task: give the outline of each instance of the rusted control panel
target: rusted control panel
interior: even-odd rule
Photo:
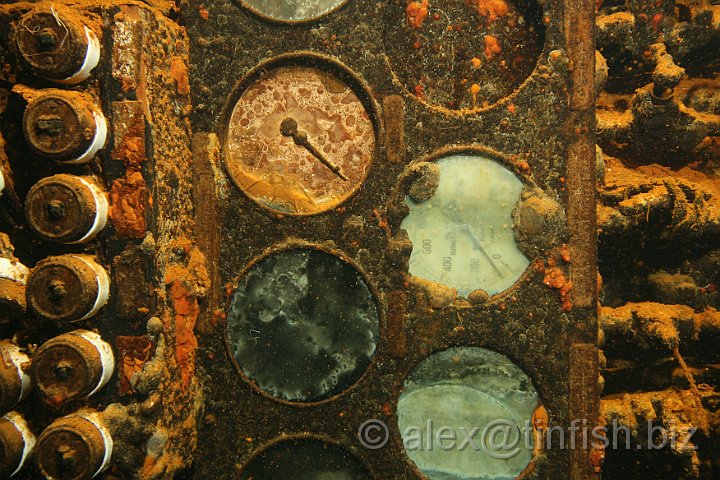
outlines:
[[[172,2],[167,1],[0,3],[0,351],[2,472],[14,478],[133,478],[574,479],[597,479],[602,452],[587,441],[598,422],[597,281],[595,251],[594,2],[567,0],[392,0],[377,2],[326,0]]]
[[[89,479],[94,478],[169,478],[191,466],[202,393],[194,371],[193,328],[189,318],[207,285],[193,276],[203,276],[204,263],[193,242],[188,81],[188,41],[169,4],[101,2],[82,3],[48,2],[0,4],[0,169],[3,175],[0,202],[0,433],[0,477],[5,478]]]
[[[556,426],[569,436],[590,433],[597,422],[598,401],[595,243],[594,46],[592,37],[594,6],[591,2],[533,1],[351,1],[211,2],[183,5],[190,45],[196,241],[206,256],[211,289],[197,326],[200,354],[197,358],[206,387],[194,473],[197,478],[291,478],[301,471],[312,479],[331,473],[343,478],[597,478],[601,453],[590,446],[570,449],[546,443],[546,426]],[[485,434],[499,423],[526,435],[525,447],[494,450]],[[435,442],[438,428],[450,438],[440,447]],[[476,444],[462,443],[464,430]]]

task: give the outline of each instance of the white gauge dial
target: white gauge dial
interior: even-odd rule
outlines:
[[[441,168],[438,187],[431,198],[419,203],[407,197],[406,202],[410,210],[400,227],[406,230],[413,245],[409,269],[412,275],[455,288],[460,296],[466,296],[479,288],[491,295],[504,291],[514,284],[527,268],[529,261],[519,249],[514,239],[512,211],[521,197],[523,185],[516,175],[494,160],[472,153],[446,156],[435,163]]]

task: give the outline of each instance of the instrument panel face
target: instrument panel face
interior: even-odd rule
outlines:
[[[0,319],[3,335],[38,349],[0,342],[13,359],[0,372],[8,385],[0,399],[40,429],[32,476],[91,477],[102,471],[153,479],[187,467],[177,478],[520,479],[592,478],[586,452],[550,448],[543,429],[594,417],[597,349],[593,234],[595,150],[590,127],[594,113],[579,91],[593,75],[587,52],[593,30],[576,19],[592,17],[592,5],[570,0],[211,0],[178,3],[180,11],[112,3],[69,8],[48,3],[0,5],[0,96],[1,169],[2,207],[11,204],[14,251],[33,267],[18,263],[0,237],[0,286],[15,293],[0,301],[10,306]],[[479,451],[437,437],[479,435]],[[496,445],[494,434],[508,430],[518,433],[518,445]],[[0,433],[18,434],[24,422],[0,421]],[[16,336],[16,317],[26,320]]]
[[[566,183],[568,151],[577,129],[569,127],[570,76],[567,5],[560,1],[528,2],[407,1],[302,3],[238,2],[211,1],[205,4],[206,16],[187,9],[189,39],[194,49],[192,86],[195,164],[213,179],[195,208],[215,284],[201,324],[199,365],[206,379],[206,411],[212,421],[201,426],[194,475],[205,479],[235,469],[240,478],[278,478],[290,470],[323,479],[332,472],[345,478],[515,478],[534,472],[535,478],[565,478],[570,453],[544,449],[538,426],[568,421],[572,334],[594,343],[593,330],[595,309],[571,306],[567,245],[572,236],[566,213],[573,202]],[[480,457],[459,451],[426,451],[412,446],[412,432],[429,422],[456,432],[485,426],[501,418],[527,430],[529,445],[498,461],[496,451]]]

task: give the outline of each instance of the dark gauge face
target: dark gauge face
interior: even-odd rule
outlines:
[[[279,399],[296,402],[314,402],[331,397],[343,391],[357,381],[369,366],[379,335],[378,313],[371,291],[359,273],[352,266],[333,255],[314,249],[296,249],[273,254],[251,267],[241,280],[233,296],[228,314],[227,331],[229,347],[242,372],[262,390]]]
[[[234,182],[247,196],[266,208],[282,213],[294,215],[309,215],[332,209],[350,197],[360,186],[367,175],[375,148],[375,130],[369,114],[355,92],[346,84],[334,76],[318,69],[295,66],[277,68],[262,76],[242,93],[232,112],[227,133],[225,160],[227,169]]]
[[[439,169],[439,183],[433,195],[428,200],[417,202],[408,197],[406,202],[410,210],[400,226],[406,230],[413,245],[408,272],[415,276],[454,288],[461,295],[467,297],[471,292],[481,289],[492,295],[504,291],[514,284],[529,265],[529,261],[519,249],[514,236],[512,212],[521,197],[523,184],[516,175],[495,161],[476,154],[459,154],[445,157],[435,162]]]
[[[283,479],[312,480],[369,480],[370,477],[363,465],[352,455],[343,448],[314,439],[294,439],[280,442],[272,446],[253,459],[243,472],[240,480],[274,480]]]
[[[434,480],[466,479],[497,480],[513,480],[530,464],[535,441],[531,421],[539,403],[539,398],[528,376],[506,357],[490,350],[474,347],[458,347],[437,353],[424,360],[408,376],[398,402],[398,425],[407,454],[427,479]],[[435,448],[427,448],[428,434],[435,435]],[[460,442],[472,432],[473,443],[464,445]],[[446,432],[442,442],[437,434],[441,428]],[[498,440],[501,435],[506,435],[505,440]],[[452,436],[454,432],[455,443],[449,440]]]
[[[403,1],[397,0],[392,3],[385,41],[389,61],[400,83],[419,99],[433,106],[467,112],[485,107],[509,95],[527,79],[534,69],[545,42],[541,8],[532,1],[514,0],[433,0]]]
[[[311,20],[327,13],[345,4],[349,0],[243,0],[243,3],[259,14],[274,20],[283,21],[302,21]]]

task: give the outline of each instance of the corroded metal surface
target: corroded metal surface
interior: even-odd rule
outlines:
[[[600,2],[596,22],[598,61],[595,83],[598,94],[599,195],[598,210],[600,272],[603,279],[601,321],[605,339],[601,359],[604,392],[601,415],[611,428],[607,435],[621,438],[619,449],[607,449],[604,470],[608,477],[711,479],[720,476],[717,397],[720,383],[717,371],[718,303],[718,174],[720,119],[718,106],[720,51],[720,7],[714,1]],[[658,440],[660,431],[674,432],[676,441],[663,447]],[[634,447],[645,444],[648,438],[655,438],[655,448]],[[624,428],[632,433],[623,437]]]
[[[92,179],[85,179],[68,175],[57,175],[46,178],[35,184],[28,194],[25,201],[25,209],[29,224],[41,237],[65,243],[71,243],[85,238],[92,230],[98,220],[98,216],[105,216],[100,222],[105,223],[107,211],[101,213],[95,194],[95,190],[87,183],[93,183]]]
[[[87,262],[95,262],[91,259],[87,260],[73,255],[47,258],[35,267],[28,281],[27,291],[28,305],[37,315],[59,323],[80,320],[93,310],[96,304],[98,297],[102,294],[97,271]]]
[[[235,467],[241,469],[267,447],[289,435],[308,435],[341,445],[364,463],[373,478],[418,478],[418,472],[405,453],[398,429],[396,409],[403,382],[411,370],[431,353],[454,346],[482,346],[509,356],[532,380],[554,426],[569,424],[569,402],[585,402],[594,395],[587,382],[572,385],[577,394],[570,395],[570,342],[581,340],[593,345],[595,322],[592,224],[578,221],[568,227],[564,220],[570,202],[584,200],[576,218],[588,213],[595,187],[591,177],[568,169],[571,144],[593,145],[592,101],[579,104],[573,112],[563,106],[571,103],[574,79],[592,78],[592,62],[570,63],[571,44],[593,45],[582,28],[566,29],[575,17],[565,15],[563,2],[541,2],[542,14],[527,14],[521,26],[515,4],[501,17],[483,8],[464,1],[451,7],[468,18],[462,25],[442,15],[452,2],[354,2],[316,22],[297,26],[268,21],[221,1],[188,6],[184,10],[191,42],[191,91],[194,99],[193,128],[202,141],[195,150],[197,164],[215,177],[214,200],[201,202],[221,222],[205,235],[211,278],[219,278],[203,314],[200,361],[206,380],[206,407],[194,472],[195,477],[224,476]],[[380,148],[358,193],[338,207],[313,217],[297,218],[266,211],[239,191],[223,174],[227,121],[235,103],[233,94],[257,65],[289,52],[310,51],[338,59],[369,86],[373,101],[382,106]],[[367,277],[381,309],[380,341],[366,376],[332,400],[314,406],[293,405],[258,394],[225,357],[223,334],[229,302],[245,268],[269,252],[308,243],[350,258]],[[403,179],[423,177],[413,165],[429,157],[437,159],[447,147],[481,147],[498,153],[514,174],[528,179],[538,197],[524,215],[526,233],[541,224],[553,227],[541,240],[531,234],[525,245],[533,249],[528,270],[514,286],[492,298],[475,295],[472,303],[439,286],[408,275],[408,260],[413,247],[400,227],[405,217]],[[567,478],[571,457],[567,451],[552,449],[542,452],[525,474],[533,478]],[[365,449],[357,438],[358,427],[368,419],[380,419],[389,426],[389,442],[380,450]],[[575,262],[572,251],[562,246],[577,236],[577,252],[590,246],[589,252],[577,255],[578,307],[574,307],[569,267]],[[486,99],[472,84],[493,78],[511,82]],[[575,150],[575,162],[585,170],[595,165],[594,148]],[[478,27],[486,29],[484,37],[497,35],[498,44],[468,41]],[[512,65],[513,47],[527,43],[527,58]],[[596,421],[593,404],[584,403],[572,411],[589,415],[588,423]],[[578,5],[584,19],[592,16],[592,5]],[[503,60],[507,69],[520,68],[521,72],[503,77]],[[217,451],[218,443],[227,446],[227,455]],[[576,462],[590,462],[588,451]],[[582,479],[595,474],[582,468]],[[414,40],[427,42],[414,49]],[[581,188],[580,196],[567,189]]]

